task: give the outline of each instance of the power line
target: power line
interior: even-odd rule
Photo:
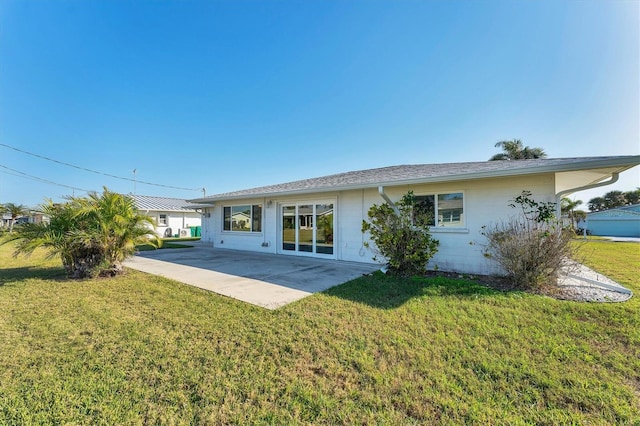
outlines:
[[[8,167],[0,164],[0,167],[9,170],[10,172],[5,171],[0,169],[0,172],[15,176],[33,180],[54,185],[80,191],[87,192],[92,192],[92,191],[55,182],[25,173]]]
[[[52,162],[74,168],[80,170],[93,173],[118,179],[154,186],[180,190],[197,191],[203,192],[203,188],[188,188],[154,183],[142,181],[125,177],[118,176],[111,174],[98,171],[75,165],[58,160],[23,150],[6,144],[0,143],[0,146],[8,148],[13,150],[19,152]]]

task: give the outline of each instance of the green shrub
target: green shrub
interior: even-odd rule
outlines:
[[[413,193],[409,192],[396,204],[397,210],[387,203],[379,205],[374,204],[368,211],[369,221],[362,220],[362,233],[369,232],[371,240],[375,243],[374,249],[376,253],[374,260],[386,259],[388,272],[394,275],[405,276],[420,275],[425,273],[427,263],[436,253],[439,242],[431,237],[428,224],[431,218],[427,213],[414,209],[415,203]],[[370,244],[366,241],[365,246],[369,248]]]
[[[99,276],[112,276],[120,274],[124,271],[122,262],[136,252],[136,244],[143,243],[155,244],[154,222],[151,217],[138,213],[133,200],[129,197],[110,191],[105,187],[101,195],[92,191],[87,197],[67,197],[68,201],[61,203],[53,203],[50,199],[40,207],[41,211],[50,218],[49,222],[37,223],[26,223],[17,228],[7,241],[18,240],[14,255],[31,253],[40,246],[46,248],[52,256],[59,256],[69,277],[74,278],[82,278]]]

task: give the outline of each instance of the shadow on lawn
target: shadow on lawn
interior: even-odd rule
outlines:
[[[12,268],[2,269],[2,274],[0,278],[0,287],[4,285],[30,278],[51,280],[58,281],[63,281],[67,279],[64,269],[60,267],[23,267],[19,268]]]
[[[377,272],[326,290],[325,294],[360,303],[366,304],[376,308],[389,309],[397,308],[413,298],[426,296],[431,297],[473,298],[492,296],[505,293],[493,289],[469,279],[456,279],[438,276],[403,278],[394,277]]]

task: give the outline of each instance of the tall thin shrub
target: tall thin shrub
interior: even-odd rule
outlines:
[[[562,269],[568,267],[569,261],[574,255],[574,248],[570,243],[573,237],[572,232],[568,229],[564,228],[560,220],[555,217],[555,203],[545,202],[538,202],[532,199],[530,191],[524,191],[511,202],[510,207],[519,209],[519,214],[511,219],[483,227],[481,233],[488,240],[483,250],[485,256],[492,259],[499,264],[515,288],[527,290],[541,290],[557,284],[558,275]]]

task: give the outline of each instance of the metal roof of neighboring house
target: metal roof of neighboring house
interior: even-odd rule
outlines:
[[[622,171],[640,164],[640,156],[606,156],[602,157],[585,157],[549,159],[513,160],[454,163],[402,165],[349,172],[273,185],[266,186],[218,194],[190,200],[192,202],[205,203],[221,200],[320,192],[368,188],[380,186],[387,186],[455,181],[534,174],[608,168],[615,168]]]
[[[126,194],[126,195],[134,200],[136,205],[139,210],[152,211],[169,211],[192,212],[196,212],[195,208],[202,208],[203,206],[191,203],[183,199],[172,198],[140,195]]]

